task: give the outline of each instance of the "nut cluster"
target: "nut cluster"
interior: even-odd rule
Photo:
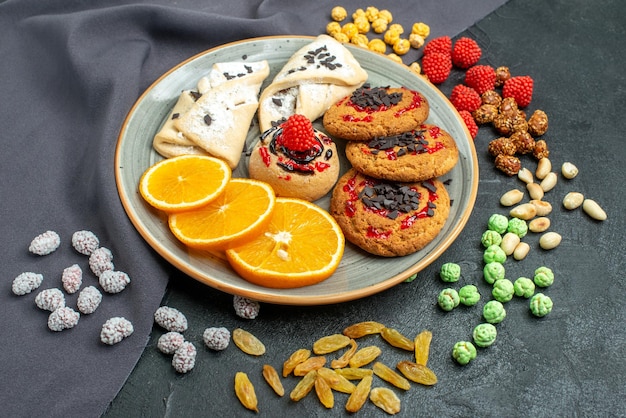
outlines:
[[[517,174],[521,168],[521,162],[518,155],[532,154],[538,160],[549,156],[549,151],[546,141],[538,138],[545,134],[548,128],[548,115],[543,111],[538,109],[528,118],[525,112],[519,108],[514,98],[510,97],[504,98],[495,90],[488,90],[481,95],[482,105],[471,114],[478,125],[491,124],[501,136],[491,141],[488,146],[488,151],[495,159],[496,168],[511,176]],[[496,70],[497,78],[497,84],[502,84],[511,76],[506,67],[500,67]]]

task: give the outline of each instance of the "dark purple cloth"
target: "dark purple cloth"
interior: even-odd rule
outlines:
[[[142,353],[153,326],[153,314],[162,299],[172,268],[145,244],[128,219],[117,195],[113,161],[118,133],[127,112],[141,93],[160,75],[184,59],[215,46],[250,37],[287,34],[316,35],[325,31],[333,1],[294,3],[290,0],[244,0],[212,1],[202,0],[158,1],[8,0],[0,3],[0,98],[2,105],[0,207],[0,236],[2,240],[2,277],[0,293],[0,374],[3,382],[0,395],[3,416],[99,416],[124,383]],[[63,269],[77,263],[83,270],[83,287],[98,284],[88,265],[88,258],[72,249],[71,234],[82,229],[93,231],[113,254],[115,269],[127,272],[132,281],[126,290],[116,295],[104,294],[102,304],[93,315],[83,315],[75,328],[57,333],[47,328],[48,313],[36,307],[34,300],[38,291],[48,288],[60,288]],[[426,0],[419,4],[391,2],[386,6],[408,30],[417,19],[431,25],[431,37],[443,35],[454,36],[506,1]],[[102,324],[113,316],[124,316],[134,324],[134,334],[115,346],[102,345],[99,335]],[[30,241],[45,230],[55,230],[61,237],[60,249],[48,256],[35,256],[28,251]],[[10,289],[14,278],[27,270],[45,275],[40,289],[23,296],[15,296]],[[342,3],[350,13],[365,4],[350,0]],[[77,293],[66,296],[67,305],[76,309]],[[405,57],[406,64],[416,60],[417,51]]]

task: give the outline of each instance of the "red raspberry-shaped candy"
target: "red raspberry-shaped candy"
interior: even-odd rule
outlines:
[[[478,132],[478,127],[471,113],[465,110],[458,111],[468,129],[473,140],[475,138]]]
[[[433,52],[437,52],[446,54],[451,56],[452,50],[452,42],[450,37],[446,36],[434,38],[425,44],[423,51],[423,55],[427,55]]]
[[[502,95],[504,98],[508,97],[513,97],[520,108],[528,107],[532,99],[534,80],[529,76],[515,76],[507,80],[504,84],[502,90]]]
[[[473,88],[460,84],[454,87],[452,91],[450,96],[450,100],[457,110],[460,111],[465,110],[471,113],[478,109],[482,105],[482,101],[480,96]]]
[[[440,52],[433,52],[424,55],[422,61],[422,71],[432,83],[437,84],[443,83],[448,77],[452,68],[451,56]]]
[[[481,56],[482,51],[474,39],[463,37],[455,42],[452,52],[452,60],[454,65],[460,68],[464,69],[468,68],[477,63]]]
[[[311,122],[305,115],[295,114],[288,118],[286,122],[281,125],[283,130],[281,137],[280,144],[291,151],[302,152],[309,150],[317,145],[314,135],[314,130]]]
[[[496,79],[496,73],[493,67],[486,65],[475,65],[468,69],[465,75],[465,84],[470,87],[474,88],[481,96],[485,91],[494,90]]]

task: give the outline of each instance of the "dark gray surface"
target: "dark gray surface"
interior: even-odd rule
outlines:
[[[315,307],[262,306],[258,319],[243,320],[234,315],[230,296],[209,289],[184,276],[175,273],[163,303],[186,312],[191,325],[185,336],[199,347],[196,369],[185,376],[175,374],[168,358],[156,349],[156,340],[163,331],[156,328],[139,363],[105,415],[109,417],[132,415],[157,416],[246,416],[233,391],[234,372],[246,371],[258,390],[260,416],[344,416],[345,395],[336,394],[336,408],[326,411],[312,393],[299,403],[275,396],[261,378],[262,364],[269,363],[279,368],[292,351],[309,346],[319,337],[336,332],[357,321],[376,320],[412,336],[425,328],[434,332],[429,364],[439,377],[438,385],[428,388],[415,385],[406,393],[399,393],[403,408],[399,416],[542,416],[625,416],[626,341],[624,327],[624,214],[624,120],[620,115],[626,94],[621,47],[625,39],[626,3],[615,1],[568,1],[512,0],[463,34],[476,39],[483,49],[482,63],[508,66],[514,75],[531,75],[535,81],[535,96],[528,110],[543,109],[550,117],[550,129],[544,137],[549,143],[553,165],[558,170],[563,162],[571,161],[581,169],[578,177],[568,182],[560,177],[558,185],[544,197],[554,206],[551,229],[564,236],[560,247],[551,251],[540,250],[535,233],[523,239],[531,245],[531,253],[524,261],[507,260],[507,277],[532,276],[534,269],[545,264],[557,275],[553,286],[543,291],[554,300],[554,312],[540,320],[530,315],[527,301],[517,298],[506,305],[508,316],[498,327],[499,336],[492,348],[480,349],[477,359],[467,367],[456,366],[449,354],[455,341],[470,339],[472,328],[482,320],[480,307],[460,307],[446,314],[436,306],[436,294],[446,286],[436,276],[441,263],[452,261],[462,265],[463,278],[456,286],[476,283],[484,297],[479,306],[489,299],[489,286],[483,281],[480,238],[491,213],[507,213],[498,203],[499,195],[514,187],[522,188],[520,181],[496,171],[485,147],[495,135],[489,128],[482,128],[476,142],[480,165],[480,185],[476,205],[467,227],[451,248],[415,280],[368,298],[338,305]],[[248,357],[233,346],[217,354],[202,345],[202,331],[209,326],[244,327],[264,341],[269,351],[261,358]],[[561,200],[568,191],[580,191],[605,207],[610,219],[602,223],[590,219],[580,210],[569,212],[561,207]],[[385,347],[382,360],[391,365],[407,354]],[[385,415],[368,402],[361,412],[362,416]],[[442,88],[447,93],[463,76],[457,72]],[[283,380],[288,393],[297,384],[295,378]],[[534,170],[533,159],[524,159],[525,165]],[[367,339],[363,342],[378,344],[378,339]]]

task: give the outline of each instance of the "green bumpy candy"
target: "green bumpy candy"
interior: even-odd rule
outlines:
[[[516,279],[514,283],[514,291],[516,296],[520,297],[529,298],[534,294],[535,290],[535,286],[534,282],[530,279],[525,277],[521,277]]]
[[[473,285],[465,285],[458,292],[461,304],[468,306],[472,306],[476,304],[480,299],[480,294],[477,287]]]
[[[492,285],[495,281],[503,279],[505,276],[505,269],[502,263],[498,262],[490,262],[485,265],[483,271],[483,275],[486,282]]]
[[[438,296],[438,304],[442,309],[446,311],[450,311],[459,305],[460,299],[458,293],[455,289],[447,288],[442,290]]]
[[[503,249],[498,245],[492,245],[487,247],[483,255],[483,259],[485,263],[497,262],[502,263],[506,261],[507,256]]]
[[[522,239],[526,235],[528,231],[528,227],[526,221],[518,218],[513,218],[508,221],[507,232],[511,232],[515,234]]]
[[[467,365],[471,361],[477,356],[477,351],[475,347],[471,342],[467,341],[458,341],[454,346],[452,352],[452,356],[456,362],[462,365]]]
[[[549,286],[553,284],[554,280],[554,275],[551,269],[547,267],[540,267],[535,270],[534,277],[534,282],[538,287],[542,287],[544,288]]]
[[[488,323],[495,324],[502,322],[506,316],[506,311],[502,303],[496,300],[491,300],[484,305],[483,310],[483,316]]]
[[[502,279],[497,281],[493,284],[492,294],[495,300],[500,302],[505,303],[509,301],[513,298],[514,292],[514,285],[510,280],[506,279]]]
[[[410,276],[406,279],[404,281],[405,283],[409,283],[413,281],[417,278],[417,273],[414,274]]]
[[[474,342],[477,346],[482,347],[487,347],[491,345],[495,342],[497,335],[497,330],[495,326],[489,323],[483,323],[476,326],[473,331],[473,336]]]
[[[457,282],[461,275],[461,269],[458,264],[449,262],[442,265],[440,271],[440,278],[445,282]]]
[[[533,315],[538,317],[542,317],[548,314],[552,311],[553,305],[551,298],[547,296],[542,293],[537,293],[531,298],[530,303],[530,309]]]
[[[481,239],[481,241],[482,245],[486,248],[492,245],[500,245],[502,241],[502,237],[501,234],[493,230],[487,230],[482,234]]]
[[[506,233],[508,226],[508,219],[506,216],[499,214],[494,214],[489,218],[488,225],[488,229],[495,231],[501,234]]]

